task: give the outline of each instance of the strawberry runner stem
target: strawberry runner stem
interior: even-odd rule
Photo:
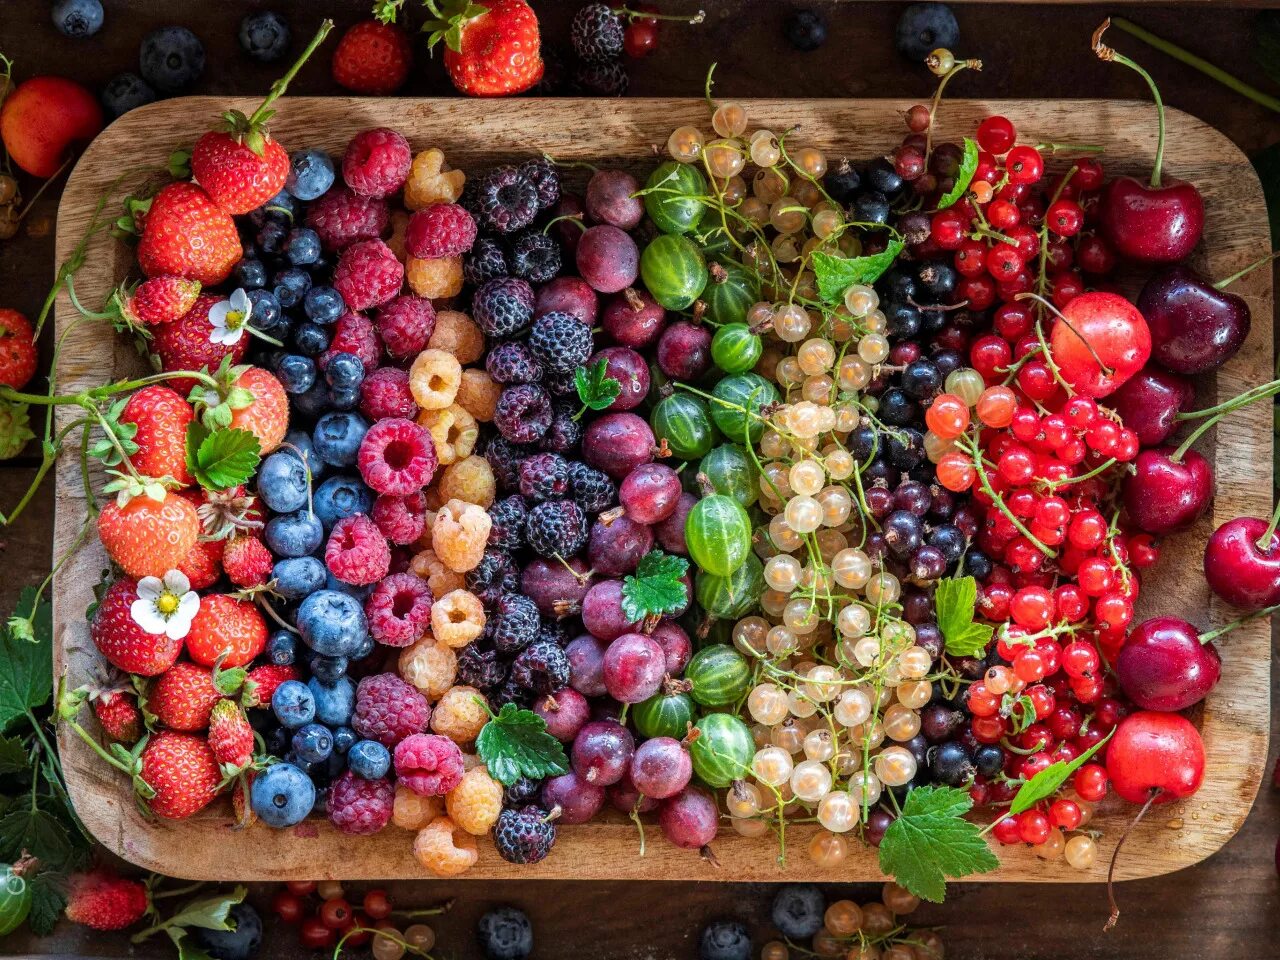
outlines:
[[[326,19],[322,23],[306,48],[285,74],[273,83],[266,98],[248,120],[252,128],[260,128],[270,117],[272,113],[271,107],[275,100],[285,93],[289,84],[304,64],[324,40],[334,26],[334,20]]]

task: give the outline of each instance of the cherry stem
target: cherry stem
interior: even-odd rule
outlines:
[[[633,21],[639,19],[649,19],[661,21],[676,21],[695,25],[704,22],[706,15],[705,10],[699,10],[695,15],[662,14],[632,9],[624,6],[614,8],[614,13]]]
[[[1213,284],[1214,289],[1221,291],[1257,268],[1280,258],[1280,250],[1271,253],[1257,260],[1235,273],[1220,281]]]
[[[304,51],[284,75],[273,83],[267,96],[248,121],[252,127],[258,127],[265,123],[271,106],[275,100],[284,94],[289,84],[312,54],[323,41],[334,26],[333,20],[327,18],[322,23]]]
[[[1114,895],[1113,875],[1120,851],[1130,833],[1140,822],[1158,797],[1164,792],[1162,788],[1153,788],[1147,800],[1132,821],[1127,825],[1115,847],[1108,869],[1107,880],[1107,894],[1111,913],[1103,929],[1107,933],[1115,927],[1119,919],[1120,911]]]
[[[1268,616],[1280,609],[1280,603],[1256,611],[1213,630],[1200,634],[1200,644],[1206,644],[1220,637],[1225,635],[1246,624]]]
[[[1163,101],[1156,84],[1148,72],[1136,62],[1114,50],[1101,42],[1101,38],[1113,21],[1108,17],[1096,30],[1092,37],[1094,53],[1102,60],[1119,63],[1137,72],[1146,82],[1152,94],[1157,109],[1158,123],[1158,136],[1156,154],[1150,179],[1150,187],[1158,190],[1161,186],[1161,177],[1166,134],[1166,119]]]
[[[1215,425],[1231,411],[1225,410],[1207,419],[1193,430],[1174,452],[1171,458],[1174,462],[1181,463],[1184,456],[1201,436]]]
[[[1256,543],[1259,550],[1264,552],[1267,551],[1271,544],[1271,539],[1280,523],[1280,502],[1278,502],[1269,524],[1261,538]]]
[[[1280,378],[1247,390],[1238,395],[1212,407],[1196,411],[1175,414],[1175,419],[1182,421],[1193,420],[1229,412],[1242,408],[1256,401],[1273,395],[1280,391]]]

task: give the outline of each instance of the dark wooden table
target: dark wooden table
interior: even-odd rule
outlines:
[[[1117,932],[1104,936],[1105,894],[1098,886],[953,884],[947,904],[921,908],[918,920],[943,927],[949,956],[990,960],[1041,958],[1186,959],[1276,955],[1280,929],[1273,851],[1280,828],[1280,801],[1266,785],[1238,837],[1204,863],[1165,878],[1129,883],[1119,889],[1125,916]],[[667,27],[655,57],[631,65],[632,93],[640,95],[699,95],[709,62],[718,59],[717,96],[925,97],[934,89],[931,75],[896,55],[891,39],[901,3],[818,3],[831,22],[828,43],[814,54],[795,53],[781,39],[781,21],[792,5],[761,0],[709,0],[707,23],[697,28]],[[476,956],[471,930],[486,905],[500,900],[521,905],[535,921],[539,957],[643,958],[693,957],[700,923],[715,917],[738,917],[767,936],[768,885],[424,882],[392,887],[401,902],[425,904],[456,896],[455,909],[436,924],[444,951],[459,957]],[[191,27],[206,44],[209,66],[196,92],[243,94],[265,91],[277,70],[249,62],[237,48],[234,26],[257,3],[150,0],[106,0],[107,26],[92,41],[71,42],[52,30],[45,0],[0,0],[0,50],[17,60],[16,77],[62,73],[96,88],[118,71],[137,68],[137,43],[152,28],[176,21]],[[963,37],[955,53],[984,60],[984,71],[959,77],[949,92],[972,97],[1146,97],[1146,91],[1133,73],[1098,63],[1089,51],[1089,34],[1110,8],[1035,4],[957,6]],[[1150,68],[1169,103],[1207,119],[1251,153],[1280,139],[1276,116],[1117,32],[1110,39]],[[1248,55],[1254,13],[1215,4],[1180,8],[1137,5],[1126,9],[1131,18],[1267,89],[1267,77]],[[16,239],[0,245],[0,303],[35,316],[53,271],[53,228],[59,184],[52,185]],[[10,610],[20,586],[38,581],[50,565],[51,484],[12,527],[0,532],[0,610]],[[0,954],[125,956],[131,949],[125,937],[98,937],[66,924],[43,942],[14,937],[0,945]],[[281,0],[268,5],[286,15],[298,35],[309,34],[323,14],[335,17],[341,26],[364,15],[365,0]],[[445,95],[453,92],[439,67],[422,52],[406,94]],[[11,505],[31,479],[34,460],[19,460],[0,465],[0,504]],[[544,41],[563,46],[575,3],[541,3]],[[323,51],[293,83],[295,94],[336,94]],[[275,929],[262,956],[299,955],[291,931]],[[862,899],[875,895],[874,887],[863,885],[830,892]],[[143,948],[147,955],[168,956],[167,942]],[[663,7],[693,10],[685,0],[674,0]]]

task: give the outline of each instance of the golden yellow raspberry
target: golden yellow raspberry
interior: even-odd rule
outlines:
[[[467,314],[454,310],[438,310],[436,325],[428,342],[428,348],[442,350],[456,357],[460,364],[464,365],[476,362],[484,354],[485,344],[484,334]]]
[[[404,203],[409,210],[415,211],[437,203],[455,203],[462,193],[466,178],[463,171],[450,169],[441,150],[436,147],[421,152],[414,158],[404,190]]]
[[[428,259],[421,259],[409,255],[405,262],[406,275],[409,286],[418,296],[434,300],[451,298],[460,293],[464,282],[461,256],[457,256]]]
[[[491,526],[491,521],[486,509],[455,499],[449,501],[436,513],[432,527],[432,548],[443,563],[455,572],[464,573],[475,567],[481,559]]]
[[[467,771],[458,785],[446,795],[445,800],[448,816],[456,825],[472,835],[481,836],[486,835],[496,822],[502,808],[503,786],[492,778],[484,766],[476,766]]]
[[[461,381],[455,402],[469,412],[477,421],[484,422],[492,421],[503,386],[493,381],[486,371],[476,368],[469,368],[462,371]]]
[[[388,246],[402,263],[406,261],[405,237],[409,216],[404,210],[393,210],[390,215],[391,235],[386,241]]]
[[[435,600],[431,610],[432,631],[437,641],[455,649],[466,646],[482,634],[486,623],[486,615],[481,601],[472,593],[466,590],[455,590]]]
[[[478,850],[475,837],[460,828],[448,817],[444,816],[433,821],[417,833],[413,847],[414,855],[420,865],[439,877],[452,877],[463,873],[478,861]]]
[[[414,399],[418,406],[424,410],[433,410],[446,408],[453,404],[461,381],[462,368],[458,360],[444,351],[430,348],[418,353],[409,371],[409,386]]]
[[[466,585],[463,575],[448,568],[436,555],[429,545],[431,541],[431,530],[429,526],[420,543],[425,546],[410,561],[410,571],[427,582],[434,596],[441,596],[453,590],[460,589]]]
[[[429,700],[434,702],[453,686],[457,672],[457,659],[453,649],[427,634],[411,646],[403,649],[400,654],[398,664],[400,676],[420,691]]]
[[[428,430],[432,437],[439,465],[446,466],[470,455],[478,438],[479,428],[475,418],[459,404],[452,404],[446,408],[424,410],[418,415],[417,422]]]
[[[444,813],[443,805],[439,796],[423,796],[398,783],[395,790],[393,805],[392,822],[398,827],[408,830],[420,830]]]
[[[496,483],[492,468],[485,457],[477,455],[471,455],[446,467],[438,485],[438,493],[445,500],[458,499],[481,506],[487,509],[492,506],[496,496]]]
[[[469,745],[476,739],[489,717],[485,707],[485,698],[475,687],[458,685],[445,692],[432,712],[431,727],[437,733],[447,737],[460,745]]]

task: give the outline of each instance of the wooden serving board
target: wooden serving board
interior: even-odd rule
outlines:
[[[280,101],[272,132],[287,145],[318,145],[340,154],[353,132],[382,124],[404,131],[416,149],[439,146],[453,165],[467,170],[543,151],[558,159],[649,166],[674,127],[688,122],[710,128],[703,100],[515,100],[292,98]],[[429,876],[411,857],[411,834],[390,827],[374,837],[348,837],[318,820],[281,833],[259,826],[237,831],[223,803],[179,824],[147,821],[135,807],[127,783],[70,732],[61,732],[60,743],[68,785],[81,818],[105,846],[136,864],[172,876],[203,879],[420,878]],[[1225,639],[1223,680],[1199,713],[1208,757],[1206,784],[1193,799],[1155,808],[1131,838],[1117,871],[1121,879],[1157,875],[1196,863],[1219,849],[1243,823],[1263,775],[1268,740],[1270,640],[1267,622],[1249,623]],[[482,840],[479,864],[464,877],[510,878],[866,881],[881,878],[874,853],[853,842],[850,858],[837,869],[815,869],[804,851],[812,826],[788,829],[784,867],[772,836],[748,841],[726,829],[714,845],[719,867],[667,843],[653,825],[642,857],[635,826],[621,819],[563,828],[553,856],[533,867],[513,867]],[[1140,615],[1177,614],[1205,627],[1234,619],[1232,612],[1210,596],[1200,572],[1202,544],[1215,525],[1240,514],[1270,515],[1273,434],[1269,404],[1258,404],[1231,416],[1202,444],[1218,475],[1218,496],[1210,517],[1168,544],[1158,569],[1146,576]],[[1225,277],[1271,249],[1261,188],[1245,155],[1212,127],[1185,113],[1170,111],[1166,172],[1195,182],[1204,194],[1209,219],[1196,265],[1211,277]],[[248,101],[203,97],[165,101],[130,112],[91,143],[71,176],[59,209],[57,245],[60,262],[76,247],[99,198],[125,169],[161,166],[171,149],[192,143],[222,109],[255,107]],[[1068,101],[950,101],[940,112],[940,135],[959,138],[992,112],[1010,116],[1025,142],[1102,143],[1108,167],[1131,172],[1147,171],[1154,150],[1155,116],[1146,102]],[[752,127],[799,128],[790,142],[818,145],[831,157],[869,158],[900,143],[906,100],[747,100]],[[54,590],[55,672],[78,686],[95,660],[84,615],[107,559],[92,538],[61,567]],[[1273,310],[1271,272],[1259,269],[1235,286],[1253,309],[1253,330],[1243,350],[1200,390],[1207,405],[1270,379]],[[62,393],[141,370],[132,346],[103,325],[85,324],[68,335],[58,367]],[[1084,874],[1016,847],[1000,851],[1004,866],[978,880],[1059,882],[1103,880],[1108,854],[1134,808],[1108,802],[1092,823],[1105,833],[1098,865]],[[102,234],[94,239],[75,286],[82,302],[95,308],[133,268],[129,248]],[[77,457],[69,452],[57,465],[56,556],[71,546],[86,513]],[[64,293],[56,306],[60,334],[77,314]],[[141,181],[140,174],[115,187],[118,195]]]

